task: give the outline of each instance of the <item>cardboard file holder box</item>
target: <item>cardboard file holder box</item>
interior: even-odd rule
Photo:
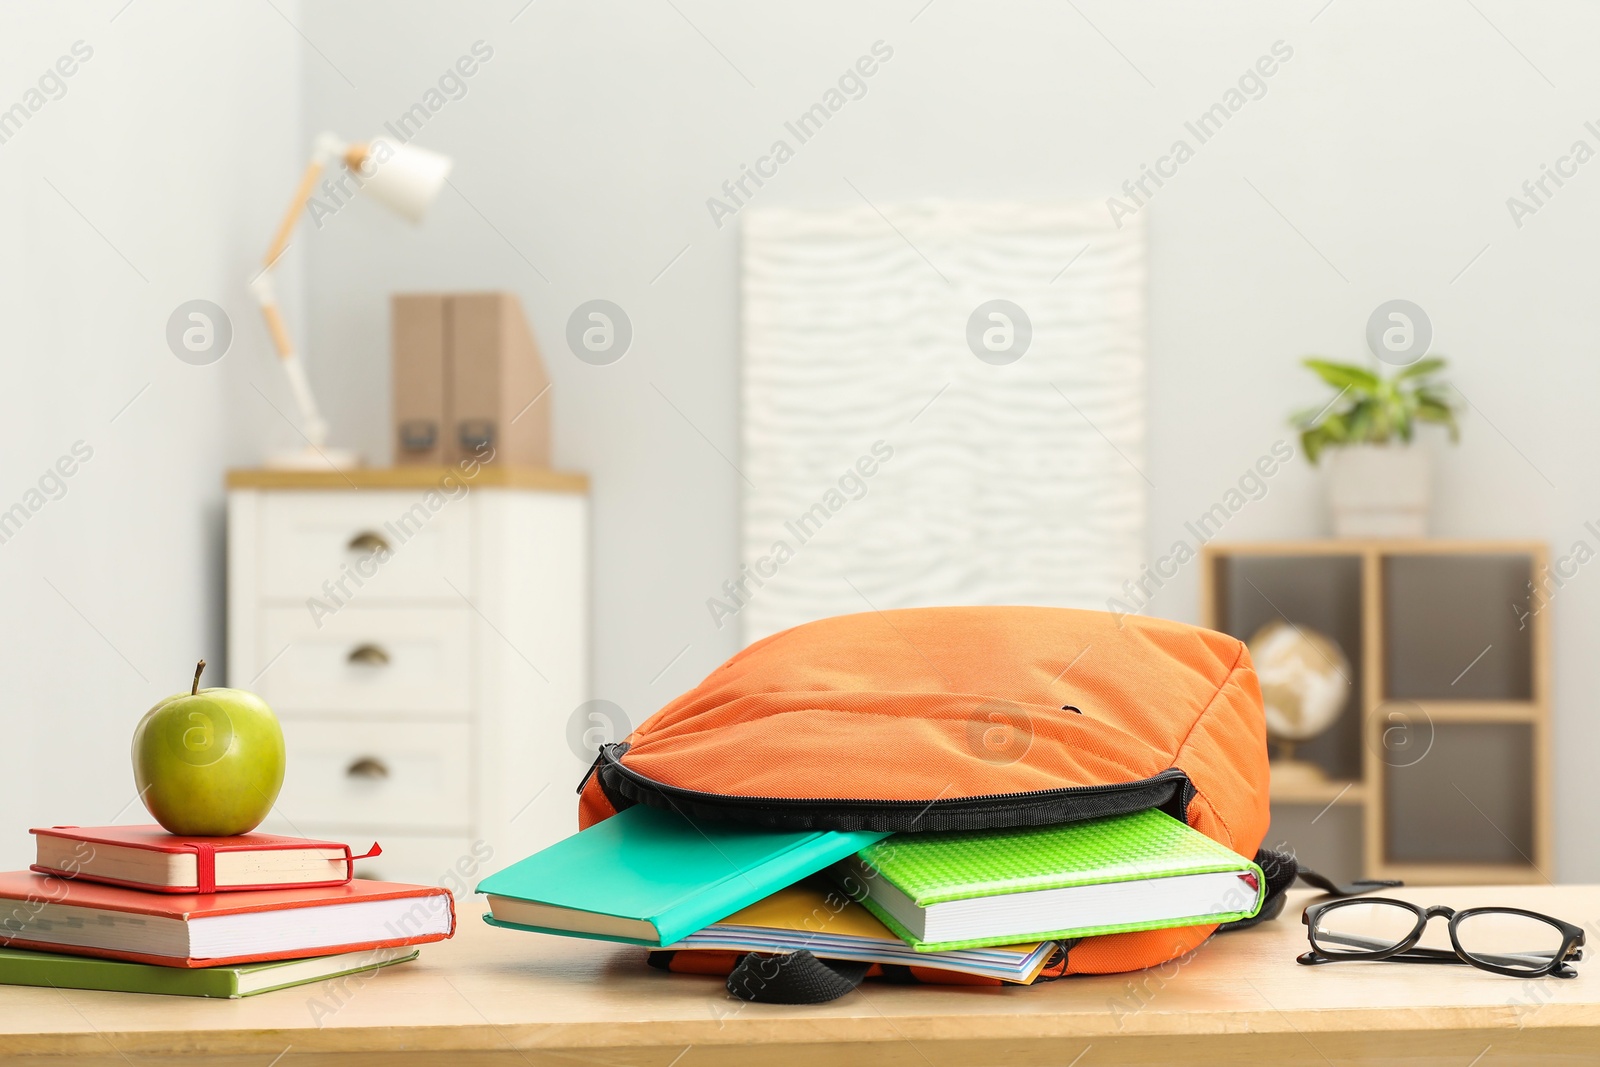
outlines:
[[[497,463],[549,467],[550,460],[549,381],[533,335],[515,297],[506,293],[468,293],[460,294],[398,294],[392,299],[395,463],[399,465],[452,465],[470,457]]]

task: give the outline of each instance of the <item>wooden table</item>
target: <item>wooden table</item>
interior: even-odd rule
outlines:
[[[905,987],[874,983],[829,1005],[800,1008],[744,1004],[728,997],[717,979],[661,973],[644,967],[641,950],[487,928],[467,901],[462,929],[454,941],[424,947],[421,959],[337,991],[313,985],[235,1002],[0,986],[0,1062],[113,1065],[202,1062],[224,1064],[650,1065],[660,1067],[871,1064],[875,1067],[943,1067],[956,1064],[1056,1065],[1161,1064],[1397,1064],[1448,1067],[1600,1063],[1600,961],[1581,964],[1578,979],[1523,981],[1461,967],[1355,963],[1301,968],[1293,959],[1306,946],[1298,912],[1310,895],[1297,892],[1281,920],[1211,940],[1187,965],[1122,976],[1074,978],[1025,989]],[[1600,952],[1600,886],[1425,888],[1395,893],[1420,903],[1521,905],[1591,927]]]

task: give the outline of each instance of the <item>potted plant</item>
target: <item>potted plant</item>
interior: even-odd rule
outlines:
[[[1437,378],[1446,361],[1441,358],[1425,358],[1388,375],[1356,365],[1309,357],[1302,362],[1338,393],[1328,403],[1296,414],[1291,421],[1298,430],[1306,457],[1316,466],[1327,451],[1331,463],[1329,490],[1336,537],[1425,537],[1431,478],[1428,453],[1413,444],[1419,422],[1445,426],[1453,443],[1459,436],[1455,405],[1444,395],[1445,384]]]

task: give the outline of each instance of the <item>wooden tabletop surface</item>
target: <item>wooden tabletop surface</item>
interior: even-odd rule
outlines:
[[[1297,892],[1279,920],[1211,939],[1190,962],[1132,975],[1072,978],[1029,988],[911,987],[871,983],[831,1004],[804,1008],[745,1004],[727,996],[719,979],[661,973],[644,966],[642,949],[492,929],[480,922],[481,904],[463,901],[461,930],[451,942],[423,946],[421,958],[338,989],[319,984],[232,1001],[0,986],[0,1062],[140,1065],[197,1062],[240,1064],[622,1064],[658,1067],[871,1064],[875,1067],[939,1067],[966,1063],[1095,1067],[1108,1064],[1397,1064],[1466,1067],[1537,1063],[1600,1064],[1600,961],[1580,964],[1577,979],[1517,980],[1463,967],[1349,963],[1304,968],[1294,962],[1306,943],[1299,913],[1310,894]],[[1600,886],[1404,889],[1393,894],[1423,904],[1524,906],[1600,931]]]

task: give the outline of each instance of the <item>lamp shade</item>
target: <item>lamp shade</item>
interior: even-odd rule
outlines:
[[[368,144],[365,163],[359,170],[364,192],[397,214],[413,222],[419,222],[442,188],[453,165],[450,157],[384,137],[376,137]]]

